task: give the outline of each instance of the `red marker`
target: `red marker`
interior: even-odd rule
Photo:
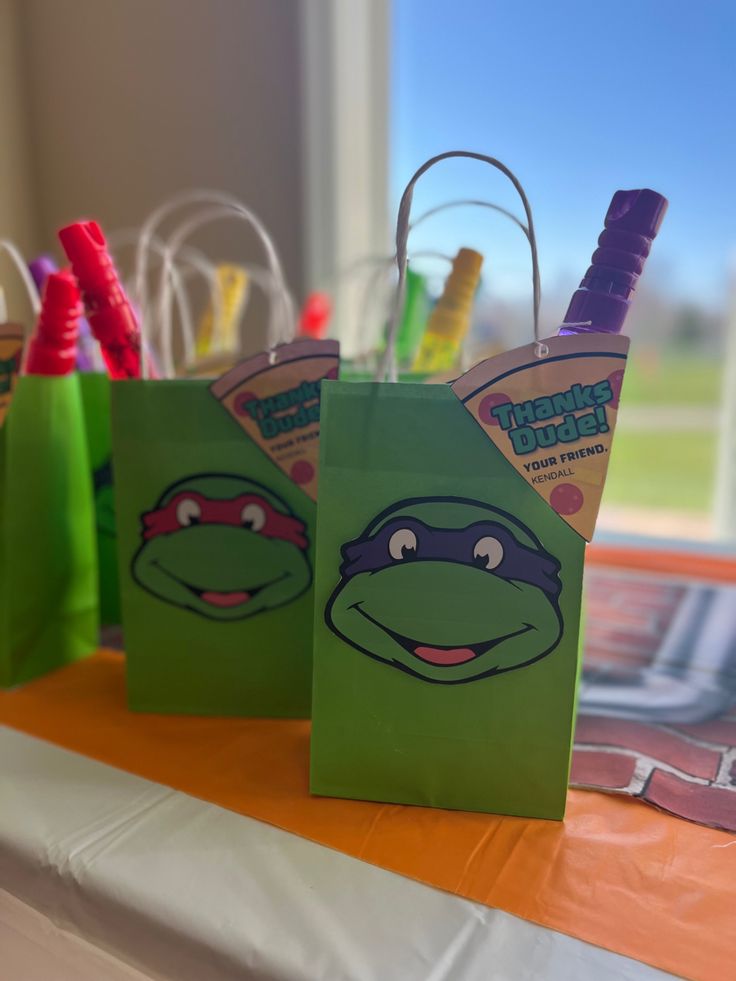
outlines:
[[[24,373],[34,375],[59,376],[68,374],[75,369],[79,328],[83,310],[79,288],[70,270],[65,270],[49,274],[45,284],[40,315],[30,343]]]
[[[298,336],[308,337],[317,340],[323,340],[326,336],[332,310],[330,298],[327,294],[316,292],[308,295],[300,314]]]
[[[108,373],[112,379],[126,379],[139,378],[141,373],[140,331],[136,315],[120,281],[101,229],[95,221],[80,221],[61,229],[58,235],[81,288],[88,320],[94,336],[99,342]]]

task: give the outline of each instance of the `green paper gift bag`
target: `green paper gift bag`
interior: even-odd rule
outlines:
[[[452,384],[328,382],[323,390],[315,608],[311,789],[314,794],[561,819],[564,815],[580,664],[581,596],[585,542],[595,519],[618,402],[614,374],[623,370],[626,341],[564,337],[531,344],[482,363]],[[402,202],[397,243],[401,292],[412,181]],[[401,305],[398,301],[388,340],[389,362]],[[523,194],[536,266],[531,214]],[[535,333],[538,307],[535,287]]]
[[[112,389],[115,484],[119,563],[129,702],[137,710],[218,715],[308,717],[310,710],[311,658],[315,503],[273,462],[213,397],[207,380],[114,381]]]
[[[228,217],[247,222],[258,235],[268,258],[267,282],[271,301],[268,350],[240,362],[218,380],[190,377],[117,381],[112,383],[112,422],[119,571],[129,704],[136,710],[226,716],[309,717],[311,704],[311,649],[320,383],[323,376],[337,377],[337,345],[333,342],[298,342],[276,345],[277,335],[293,334],[295,319],[275,247],[259,220],[244,206],[217,198],[214,209],[207,193],[182,194],[155,211],[144,227],[139,246],[139,271],[145,273],[145,241],[160,218],[183,205],[202,207],[174,230],[165,247],[158,303],[146,303],[146,289],[139,290],[144,351],[155,309],[160,363],[170,375],[177,360],[185,374],[196,359],[196,345],[181,316],[181,351],[175,356],[171,327],[172,281],[167,277],[187,236],[203,223]]]
[[[120,609],[113,488],[112,445],[110,414],[110,381],[107,375],[99,372],[83,372],[79,376],[95,502],[99,583],[100,624],[105,626],[120,624]]]
[[[311,791],[317,794],[557,818],[563,815],[574,713],[584,540],[560,519],[490,443],[450,389],[443,385],[332,383],[323,391],[315,632]],[[478,565],[499,542],[529,561],[531,571],[522,587],[498,578]],[[424,535],[438,557],[421,562]],[[467,562],[451,561],[453,546]]]
[[[98,645],[97,571],[92,492],[78,375],[56,377],[26,376],[19,378],[4,425],[0,426],[0,686],[19,684],[87,655]]]

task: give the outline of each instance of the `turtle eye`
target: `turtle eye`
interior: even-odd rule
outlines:
[[[266,522],[266,515],[264,509],[256,503],[251,503],[244,506],[241,512],[241,522],[243,526],[254,532],[260,532],[263,528]]]
[[[417,538],[415,533],[411,529],[404,528],[396,531],[391,535],[388,546],[389,553],[392,559],[399,561],[415,558],[417,551]]]
[[[201,516],[201,506],[196,500],[189,498],[184,498],[177,504],[176,511],[176,517],[178,524],[182,527],[186,527],[199,523]]]
[[[474,547],[473,556],[473,560],[474,564],[483,569],[490,570],[497,568],[503,560],[504,554],[503,546],[497,538],[490,536],[485,536],[477,541]]]

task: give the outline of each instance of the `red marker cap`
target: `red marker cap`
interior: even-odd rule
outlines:
[[[332,311],[332,306],[330,298],[326,293],[315,292],[308,295],[301,312],[299,323],[299,335],[318,340],[323,340],[326,336]]]
[[[77,341],[82,310],[81,297],[77,282],[69,269],[49,274],[44,288],[41,311],[35,331],[31,339],[25,369],[26,374],[56,376],[69,374],[75,368],[77,353]]]
[[[94,336],[99,342],[111,379],[140,378],[140,333],[136,315],[121,283],[102,231],[97,222],[88,220],[74,223],[60,230],[58,234],[81,288],[88,320]]]

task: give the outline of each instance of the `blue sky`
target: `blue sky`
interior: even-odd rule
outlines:
[[[645,276],[675,297],[698,297],[706,306],[721,306],[725,293],[726,270],[736,255],[736,0],[619,0],[601,3],[564,0],[394,0],[391,144],[392,216],[409,175],[429,156],[447,149],[478,149],[500,158],[518,174],[531,200],[537,230],[544,288],[565,289],[584,274],[611,196],[617,188],[650,187],[667,195],[671,204]],[[417,232],[410,246],[452,252],[461,245],[475,246],[487,256],[486,266],[498,290],[516,299],[528,289],[528,255],[518,230],[486,211],[463,209],[438,216]],[[503,177],[478,164],[452,161],[423,178],[415,194],[415,215],[440,201],[461,197],[485,197],[516,208],[513,190]]]

